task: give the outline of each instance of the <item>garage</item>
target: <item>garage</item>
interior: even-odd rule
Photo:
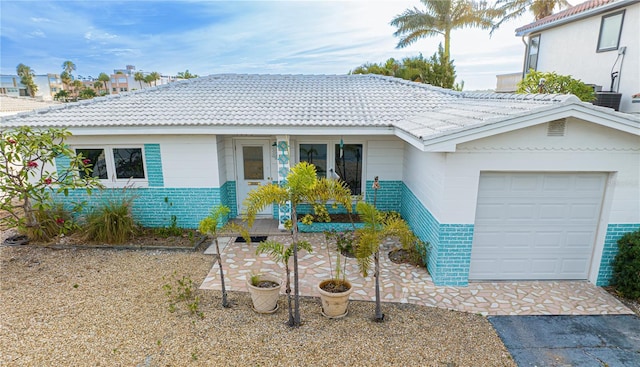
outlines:
[[[607,177],[607,173],[533,173],[511,172],[482,172],[480,176],[470,266],[469,280],[540,280],[563,279],[587,279],[590,268]]]

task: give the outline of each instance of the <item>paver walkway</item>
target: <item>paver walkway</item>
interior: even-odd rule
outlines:
[[[390,240],[381,247],[381,294],[383,301],[390,302],[410,303],[487,315],[579,315],[634,314],[626,306],[602,289],[586,281],[529,281],[507,282],[471,282],[468,287],[446,287],[436,286],[425,269],[405,264],[396,264],[390,261],[387,254],[394,245]],[[256,244],[234,243],[235,238],[224,238],[220,240],[227,290],[246,291],[246,276],[252,273],[272,273],[284,279],[285,270],[265,255],[255,255]],[[301,296],[319,296],[316,287],[319,282],[330,277],[330,270],[335,264],[335,251],[329,256],[323,234],[302,234],[314,247],[314,253],[301,252],[299,256],[300,284]],[[359,273],[356,259],[341,258],[347,262],[345,268],[348,279],[354,288],[351,299],[371,301],[375,299],[373,276],[364,277]],[[220,290],[219,271],[216,263],[200,288]],[[269,238],[285,243],[290,240],[290,236],[270,236]],[[213,245],[206,253],[215,253]]]

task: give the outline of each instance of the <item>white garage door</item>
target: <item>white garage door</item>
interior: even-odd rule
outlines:
[[[479,186],[469,278],[479,280],[576,279],[587,279],[593,251],[606,180],[606,173],[481,173]]]

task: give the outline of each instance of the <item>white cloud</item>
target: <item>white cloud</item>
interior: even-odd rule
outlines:
[[[46,35],[42,30],[38,29],[29,33],[30,38],[31,37],[46,38]]]
[[[110,40],[114,39],[118,37],[117,35],[110,34],[107,32],[95,32],[92,30],[85,32],[84,37],[86,40],[93,41],[103,41]]]

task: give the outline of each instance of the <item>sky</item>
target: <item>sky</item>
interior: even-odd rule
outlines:
[[[157,71],[164,75],[173,75],[186,70],[201,76],[222,73],[257,74],[345,74],[362,64],[383,62],[390,58],[400,59],[421,54],[427,58],[436,52],[442,37],[425,38],[406,48],[396,49],[398,38],[393,36],[395,28],[388,24],[395,16],[412,7],[424,8],[418,0],[264,1],[45,1],[0,0],[0,74],[15,74],[17,64],[23,63],[31,67],[36,74],[61,73],[63,61],[70,60],[76,64],[75,76],[96,77],[102,72],[109,74],[128,65],[135,65],[137,71]],[[464,29],[452,31],[451,56],[456,68],[457,82],[464,81],[464,90],[483,90],[496,88],[496,75],[521,71],[525,47],[520,38],[515,36],[515,28],[533,22],[533,16],[529,13],[515,21],[503,24],[490,38],[488,30]]]

